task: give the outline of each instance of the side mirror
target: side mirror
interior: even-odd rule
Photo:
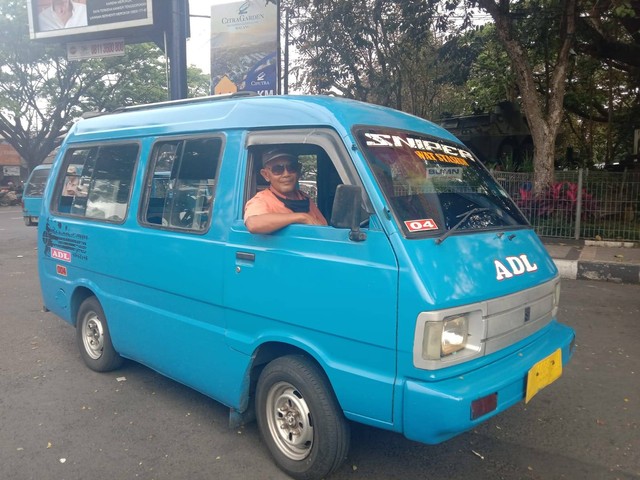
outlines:
[[[337,187],[332,209],[331,222],[331,226],[338,228],[350,228],[349,239],[353,241],[364,241],[366,238],[366,234],[360,230],[362,192],[359,186],[342,184]]]

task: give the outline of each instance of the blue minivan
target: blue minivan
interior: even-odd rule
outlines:
[[[39,230],[39,272],[45,307],[74,326],[83,361],[94,371],[117,369],[125,358],[139,362],[228,406],[232,425],[257,419],[261,436],[278,466],[294,478],[321,479],[333,472],[348,456],[350,421],[398,432],[410,439],[431,444],[442,442],[479,424],[519,402],[526,402],[560,376],[574,349],[574,331],[557,320],[560,285],[557,269],[523,214],[465,144],[435,124],[395,110],[334,97],[304,96],[265,97],[233,95],[135,107],[76,122],[64,140],[47,186]],[[329,225],[291,225],[272,234],[250,234],[243,221],[244,204],[266,184],[260,174],[262,153],[277,146],[294,153],[303,167],[302,176]]]
[[[21,202],[23,214],[23,219],[26,226],[36,226],[38,222],[44,191],[51,169],[52,164],[42,164],[35,167],[29,176],[24,188]]]

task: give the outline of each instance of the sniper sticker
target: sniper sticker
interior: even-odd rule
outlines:
[[[467,150],[454,146],[443,143],[411,136],[404,134],[394,134],[396,135],[368,132],[364,133],[366,147],[381,147],[401,149],[410,149],[420,159],[426,162],[441,162],[454,164],[464,167],[469,165],[469,161],[473,161],[473,155]]]
[[[421,219],[419,220],[414,220],[404,221],[405,225],[410,232],[417,232],[422,231],[437,230],[438,228],[434,220],[432,219]]]

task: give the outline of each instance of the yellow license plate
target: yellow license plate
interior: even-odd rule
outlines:
[[[562,353],[560,348],[552,354],[535,364],[528,372],[525,403],[527,403],[541,390],[552,383],[560,377],[562,373]]]

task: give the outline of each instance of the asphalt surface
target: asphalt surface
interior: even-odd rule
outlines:
[[[36,265],[36,229],[23,226],[18,208],[0,208],[0,440],[0,479],[20,480],[149,479],[288,479],[272,462],[254,423],[239,429],[229,429],[227,408],[138,364],[128,361],[120,371],[101,375],[83,366],[75,342],[75,329],[50,313],[42,312]],[[352,423],[352,445],[348,459],[331,479],[492,479],[591,479],[640,479],[640,285],[563,279],[560,318],[577,330],[576,354],[559,380],[538,394],[528,405],[520,404],[476,429],[435,447],[412,442],[392,433]]]

